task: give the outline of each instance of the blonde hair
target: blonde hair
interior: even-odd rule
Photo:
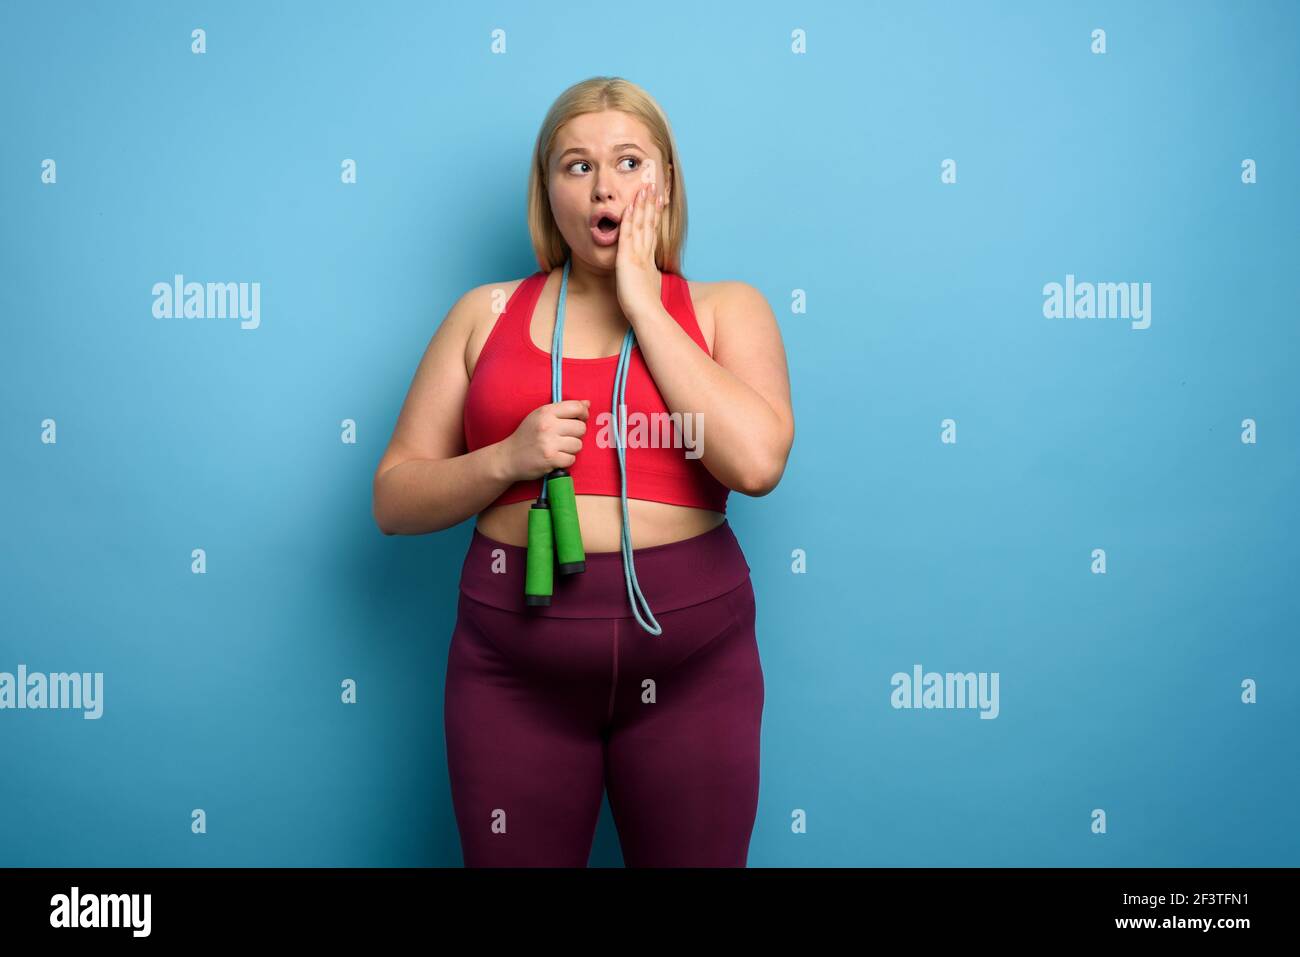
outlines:
[[[562,92],[547,112],[537,136],[528,184],[528,226],[539,267],[546,273],[563,264],[571,252],[553,218],[548,189],[549,161],[560,127],[575,117],[586,113],[616,110],[628,113],[644,123],[663,159],[666,176],[656,177],[661,189],[670,185],[669,202],[661,213],[655,265],[662,271],[680,274],[687,224],[686,198],[672,130],[666,116],[655,100],[641,87],[623,78],[597,76],[577,83]]]

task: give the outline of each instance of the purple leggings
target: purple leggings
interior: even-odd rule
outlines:
[[[444,716],[452,797],[466,866],[587,866],[603,793],[606,789],[626,867],[745,866],[758,802],[760,738],[764,685],[755,632],[755,600],[746,560],[728,521],[702,535],[634,551],[636,578],[663,632],[658,637],[643,630],[632,615],[620,552],[587,553],[585,572],[556,578],[551,606],[529,607],[523,601],[526,548],[498,542],[475,529],[462,571],[457,620],[449,651]]]

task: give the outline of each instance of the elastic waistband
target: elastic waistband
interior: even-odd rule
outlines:
[[[529,616],[569,618],[633,618],[621,551],[586,553],[584,572],[568,575],[555,574],[552,601],[549,606],[527,606],[524,597],[527,547],[500,542],[486,536],[475,527],[462,569],[460,591],[476,601]],[[715,598],[741,585],[751,572],[729,522],[725,521],[703,534],[675,542],[635,549],[631,555],[637,582],[653,613],[683,608]]]

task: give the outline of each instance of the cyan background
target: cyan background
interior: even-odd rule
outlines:
[[[675,128],[691,211],[685,275],[750,282],[773,303],[788,351],[798,435],[782,485],[762,500],[732,494],[729,515],[753,569],[766,688],[761,795],[750,866],[1011,865],[1227,866],[1300,864],[1296,610],[1298,113],[1300,21],[1296,3],[665,3],[644,7],[602,3],[44,3],[0,7],[3,510],[1,670],[105,672],[105,713],[0,711],[0,865],[459,865],[446,773],[441,690],[469,521],[435,536],[384,538],[371,519],[370,481],[423,348],[451,304],[469,287],[533,272],[523,206],[528,154],[545,110],[563,87],[596,73],[627,76],[659,98]],[[260,281],[262,325],[153,319],[151,286],[179,272],[196,281]],[[1001,715],[891,709],[890,675],[925,670],[1000,672]],[[1152,282],[1152,324],[1042,318],[1042,286],[1070,273],[1080,281]],[[591,863],[622,863],[607,805]],[[359,704],[339,704],[343,678],[359,681]],[[206,809],[208,834],[190,834],[190,809]],[[1108,574],[1090,574],[1092,548],[1107,550]],[[1245,677],[1259,681],[1259,704],[1240,703]],[[358,184],[340,184],[342,159],[358,161]],[[1090,833],[1091,809],[1107,810],[1108,834]],[[194,547],[207,549],[208,574],[190,574]],[[58,445],[40,443],[44,418],[58,420]],[[207,29],[207,54],[190,53],[192,28]],[[958,444],[938,440],[946,417],[958,420]],[[1242,159],[1258,162],[1258,184],[1241,184]],[[1239,441],[1246,417],[1258,421],[1258,445]],[[43,159],[57,160],[58,184],[40,183]],[[939,182],[944,159],[958,161],[958,184]],[[807,575],[791,574],[792,550],[807,550]],[[338,438],[344,418],[359,423],[355,446]],[[793,289],[807,291],[808,314],[791,314]],[[489,52],[493,29],[506,30],[507,54]],[[808,812],[808,833],[791,833],[792,810]],[[1107,30],[1106,55],[1089,52],[1096,27]],[[790,53],[795,28],[807,30],[808,53]]]

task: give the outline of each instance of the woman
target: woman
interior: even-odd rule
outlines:
[[[452,795],[466,866],[587,866],[603,789],[607,789],[626,866],[745,866],[757,805],[763,679],[755,636],[755,603],[746,560],[724,514],[728,491],[763,496],[779,482],[794,438],[785,354],[774,314],[759,292],[741,282],[690,283],[680,275],[679,257],[686,230],[686,205],[676,145],[664,113],[644,90],[620,78],[595,77],[569,88],[552,106],[537,137],[529,183],[529,226],[541,270],[524,280],[481,286],[463,294],[438,328],[419,366],[374,481],[374,516],[384,534],[422,534],[478,517],[462,572],[457,620],[449,653],[444,715]],[[549,606],[524,602],[529,512],[557,467],[572,475],[586,567],[576,574],[556,574]],[[562,395],[553,402],[551,348],[557,324],[562,334]],[[617,379],[625,375],[626,419],[611,419]],[[676,412],[671,433],[658,428]]]

